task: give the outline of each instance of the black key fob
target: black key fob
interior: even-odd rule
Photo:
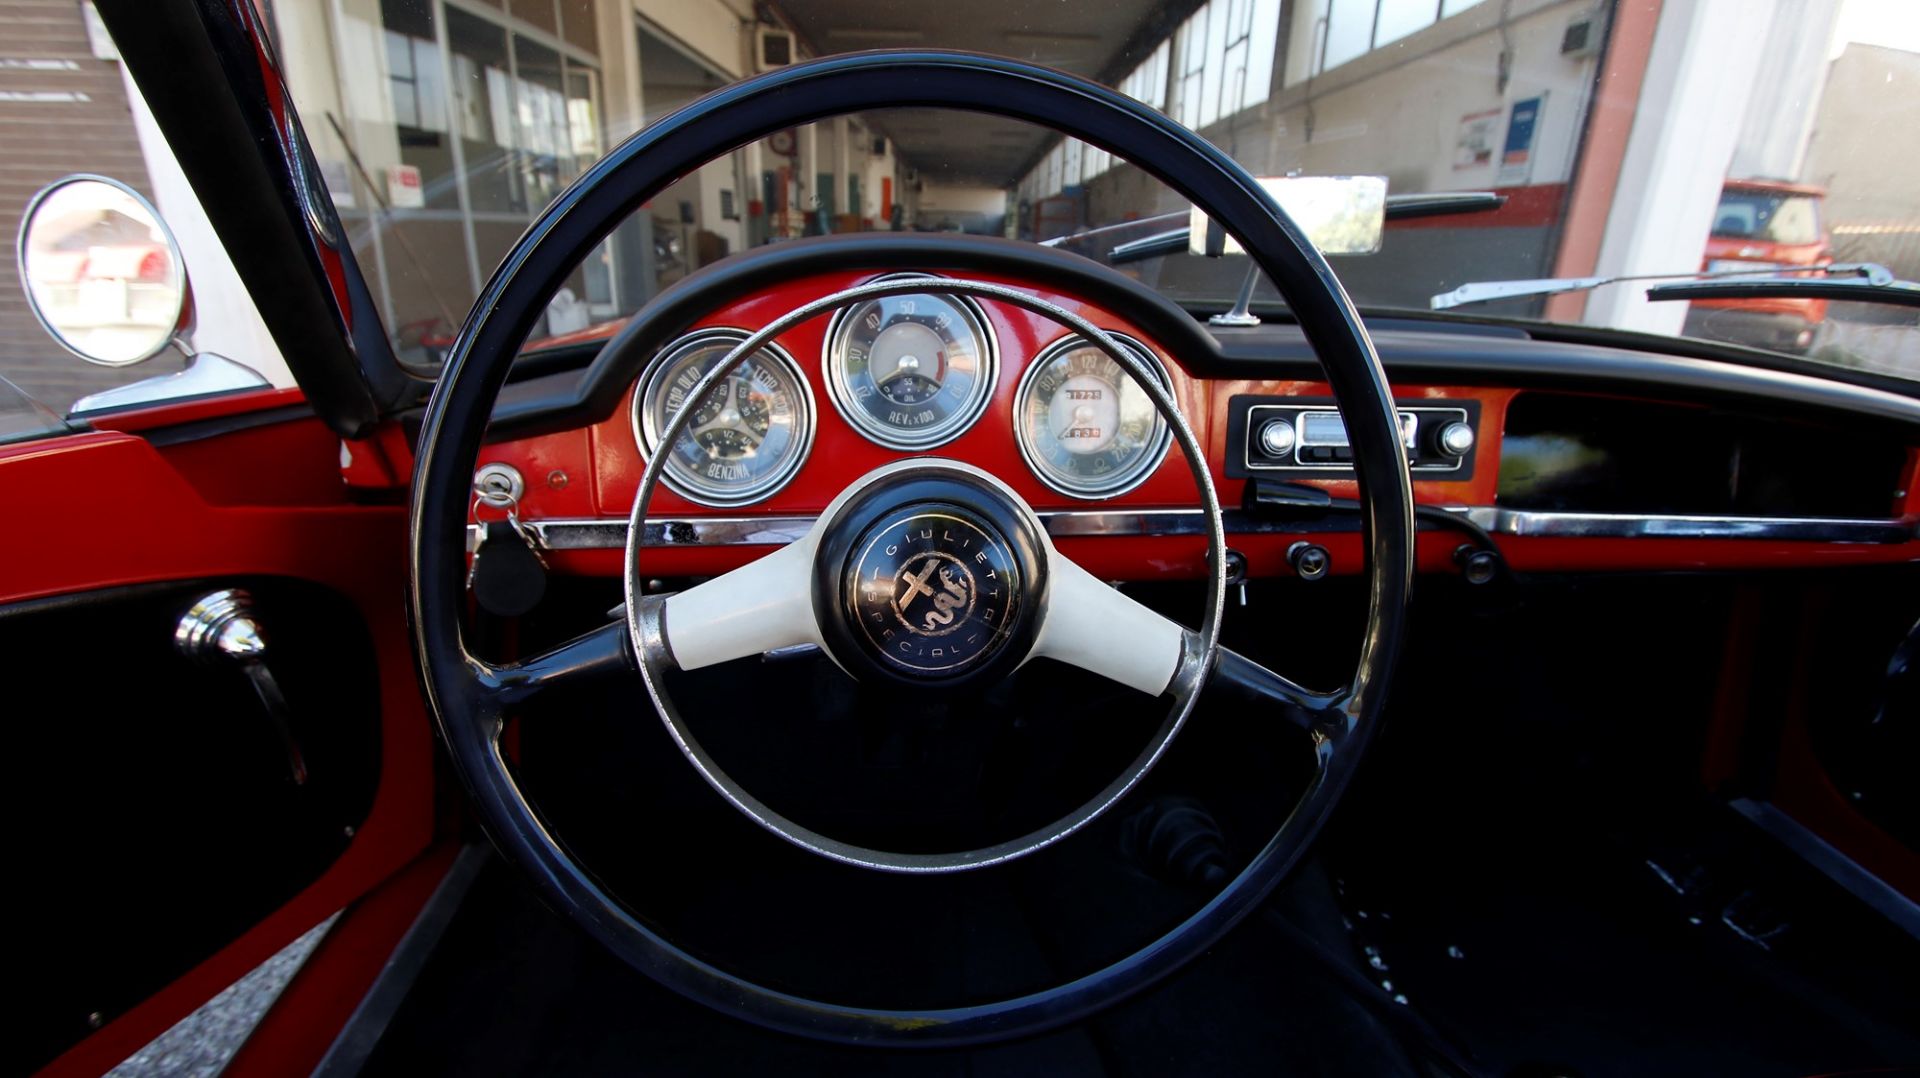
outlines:
[[[490,614],[506,617],[520,616],[532,610],[544,596],[547,585],[547,571],[543,561],[519,531],[506,521],[494,521],[484,525],[483,539],[475,553],[470,580],[470,587],[479,606]]]

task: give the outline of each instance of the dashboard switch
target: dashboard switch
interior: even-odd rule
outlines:
[[[1292,544],[1287,553],[1288,561],[1300,579],[1308,581],[1317,581],[1327,576],[1331,566],[1330,554],[1324,547],[1308,542],[1302,541]]]

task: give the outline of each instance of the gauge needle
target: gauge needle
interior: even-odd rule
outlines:
[[[728,430],[738,433],[747,441],[752,449],[757,450],[762,442],[760,435],[744,422],[742,415],[736,404],[738,381],[730,377],[724,384],[725,400],[713,420],[688,432],[687,436],[696,439],[710,432]]]
[[[880,380],[879,384],[884,385],[900,377],[908,375],[919,375],[921,362],[915,355],[907,354],[900,357],[897,361],[894,370]]]

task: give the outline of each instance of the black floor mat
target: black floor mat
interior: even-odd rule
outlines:
[[[1699,786],[1693,740],[1712,701],[1719,582],[1636,577],[1534,591],[1528,607],[1469,624],[1464,632],[1425,634],[1402,684],[1423,706],[1397,715],[1322,843],[1356,946],[1375,974],[1435,1025],[1458,1034],[1490,1074],[1799,1076],[1920,1063],[1920,944],[1811,869]]]
[[[1910,985],[1886,983],[1913,964],[1912,942],[1862,922],[1845,927],[1854,939],[1795,956],[1742,939],[1720,919],[1726,898],[1690,904],[1625,849],[1590,844],[1566,846],[1564,832],[1529,848],[1475,849],[1471,825],[1456,817],[1448,831],[1412,827],[1396,842],[1371,844],[1364,858],[1345,858],[1340,883],[1356,940],[1381,967],[1375,972],[1435,1024],[1457,1032],[1490,1073],[1566,1073],[1584,1076],[1671,1074],[1811,1075],[1920,1061],[1920,1038],[1912,1021],[1920,1007]],[[1776,899],[1793,910],[1790,932],[1812,932],[1824,927],[1799,920],[1834,915],[1792,896]],[[1860,975],[1874,969],[1891,976],[1877,983]],[[1873,917],[1859,908],[1836,916]]]
[[[434,1074],[916,1076],[1069,1075],[1155,1076],[1260,1074],[1409,1073],[1411,1069],[1388,1031],[1342,995],[1265,924],[1252,920],[1177,977],[1091,1022],[1018,1042],[968,1050],[884,1052],[817,1043],[759,1030],[682,999],[619,963],[566,920],[541,907],[515,872],[496,862],[482,873],[367,1064],[364,1074],[417,1076]]]

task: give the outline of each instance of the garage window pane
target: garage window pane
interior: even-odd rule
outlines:
[[[1434,0],[1379,0],[1377,29],[1374,38],[1374,47],[1378,48],[1434,24],[1437,10]]]
[[[1373,25],[1375,0],[1333,0],[1325,33],[1325,44],[1318,70],[1328,71],[1359,57],[1369,51]]]

